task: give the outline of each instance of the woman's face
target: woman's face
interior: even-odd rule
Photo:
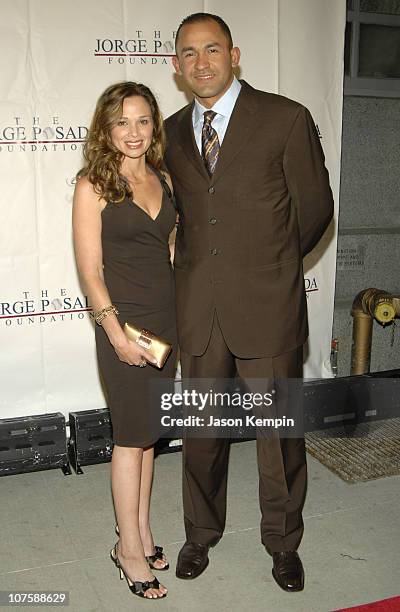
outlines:
[[[151,145],[154,125],[150,107],[144,97],[135,95],[124,99],[122,111],[122,115],[118,120],[116,124],[111,130],[111,140],[115,147],[125,156],[131,158],[139,158],[144,155]]]

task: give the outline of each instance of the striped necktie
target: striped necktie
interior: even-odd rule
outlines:
[[[202,156],[210,178],[214,172],[218,158],[220,147],[218,136],[216,131],[211,124],[217,113],[211,110],[204,112],[204,121],[202,129]]]

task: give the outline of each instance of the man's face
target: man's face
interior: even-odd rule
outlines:
[[[217,101],[229,88],[233,79],[233,68],[238,65],[240,57],[240,50],[236,47],[230,50],[228,39],[217,22],[208,19],[197,23],[187,24],[181,28],[177,44],[176,55],[173,59],[173,64],[176,71],[184,80],[200,103],[207,108],[211,108]]]

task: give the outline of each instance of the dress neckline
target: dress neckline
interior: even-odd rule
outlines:
[[[154,223],[158,220],[164,207],[164,195],[166,194],[170,200],[174,203],[174,199],[170,188],[164,176],[161,171],[148,165],[150,169],[156,176],[159,180],[161,185],[162,190],[160,206],[157,214],[154,218],[141,207],[134,199],[127,196],[125,198],[122,202],[116,202],[108,201],[105,207],[101,210],[102,214],[110,205],[118,207],[122,204],[128,204],[140,210],[147,217]]]
[[[157,214],[154,218],[148,213],[138,204],[131,198],[127,201],[133,206],[134,206],[144,213],[152,222],[156,222],[160,215],[163,208],[164,194],[165,193],[163,188],[162,187],[161,203]]]
[[[158,179],[162,190],[161,195],[161,200],[157,215],[153,218],[149,213],[132,198],[129,198],[129,202],[130,202],[145,214],[151,221],[156,222],[161,213],[163,207],[164,195],[165,191],[163,183],[164,177],[162,180],[159,173],[152,167],[149,164],[147,165],[150,170]]]

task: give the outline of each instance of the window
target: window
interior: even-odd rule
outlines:
[[[400,15],[400,0],[360,0],[360,10],[364,12],[380,13],[392,15]],[[353,4],[352,0],[350,4]]]
[[[344,91],[345,95],[400,97],[400,0],[347,0],[347,19],[345,37],[345,52],[344,56],[345,70],[345,84]]]

